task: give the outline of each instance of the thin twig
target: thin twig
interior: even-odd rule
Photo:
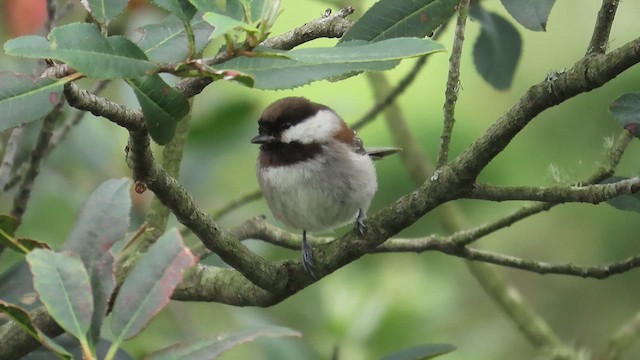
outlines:
[[[47,19],[45,24],[44,29],[47,35],[50,32],[54,25],[54,23],[57,18],[57,0],[47,0],[46,3],[47,15]]]
[[[0,188],[4,193],[8,188],[7,184],[9,184],[14,173],[13,170],[18,148],[24,132],[24,126],[18,126],[11,131],[11,134],[6,143],[4,155],[0,164]]]
[[[460,67],[467,16],[469,4],[469,0],[462,0],[458,6],[458,14],[451,55],[449,61],[449,69],[445,93],[445,102],[443,108],[444,115],[443,118],[443,127],[441,135],[441,140],[436,162],[436,168],[442,167],[448,160],[450,143],[455,121],[455,108],[458,97],[458,92],[460,88]]]
[[[212,212],[212,218],[217,219],[224,217],[229,213],[249,203],[257,200],[261,198],[262,194],[260,190],[256,189],[232,201],[218,209]]]
[[[70,131],[81,122],[86,114],[86,112],[82,110],[76,110],[74,115],[70,117],[60,126],[54,131],[49,142],[49,144],[45,151],[45,157],[49,156],[64,140]],[[29,163],[23,163],[17,170],[13,172],[7,182],[0,187],[0,191],[7,191],[19,183],[29,167]],[[91,93],[97,95],[102,92],[109,82],[107,79],[98,83]]]
[[[495,201],[522,200],[539,201],[553,203],[578,202],[596,204],[626,194],[633,194],[640,190],[640,177],[632,178],[613,183],[605,184],[596,184],[584,186],[558,186],[545,188],[520,186],[510,187],[502,187],[476,184],[470,194],[469,198]]]
[[[604,54],[606,51],[612,26],[620,0],[603,0],[601,7],[598,13],[591,39],[587,49],[586,55],[599,54]]]
[[[640,312],[621,326],[610,339],[605,351],[601,356],[596,359],[600,360],[619,360],[624,352],[640,339]]]
[[[476,279],[485,290],[500,306],[534,345],[539,348],[553,348],[562,346],[561,341],[549,326],[533,309],[533,308],[517,290],[510,286],[491,268],[482,264],[468,262],[468,265],[471,269]]]
[[[39,136],[29,161],[29,166],[21,182],[18,190],[14,199],[11,215],[17,218],[19,223],[26,209],[27,203],[30,197],[31,191],[35,180],[40,171],[41,164],[44,157],[55,126],[55,123],[60,117],[64,103],[62,98],[50,113],[45,116]]]
[[[358,120],[351,125],[354,130],[358,130],[375,119],[379,114],[391,104],[411,85],[430,57],[428,56],[424,56],[417,59],[412,68],[398,83],[395,87],[384,96],[384,98],[378,97],[374,106]],[[436,30],[431,38],[436,41],[443,32],[449,22],[445,22],[441,27]]]

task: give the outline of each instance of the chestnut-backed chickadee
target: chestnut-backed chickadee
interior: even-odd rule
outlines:
[[[261,145],[257,165],[257,176],[264,197],[275,218],[289,227],[303,230],[302,250],[304,268],[313,275],[314,268],[311,248],[307,242],[306,233],[328,231],[356,219],[356,229],[362,236],[367,211],[378,186],[373,160],[397,152],[398,148],[384,148],[366,151],[360,138],[341,118],[338,114],[328,107],[300,97],[287,97],[274,102],[265,109],[259,120],[259,135],[251,139],[252,143]]]

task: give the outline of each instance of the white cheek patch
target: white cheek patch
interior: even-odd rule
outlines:
[[[332,110],[320,110],[312,117],[284,131],[281,138],[282,141],[287,143],[293,141],[305,144],[316,142],[321,142],[325,141],[339,131],[341,120]]]

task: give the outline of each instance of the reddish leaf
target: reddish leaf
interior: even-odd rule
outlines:
[[[149,322],[169,301],[174,289],[181,280],[184,271],[196,263],[197,258],[184,245],[181,237],[177,229],[172,229],[159,238],[138,263],[123,283],[115,302],[111,324],[115,338],[114,344],[119,345],[124,339],[128,339],[139,333]]]

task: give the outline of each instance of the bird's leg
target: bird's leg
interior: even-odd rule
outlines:
[[[304,269],[313,277],[316,278],[314,273],[315,267],[313,263],[313,252],[311,246],[307,243],[306,230],[303,230],[303,238],[301,248],[303,257],[302,261]]]
[[[364,236],[364,231],[365,233],[366,226],[364,222],[366,218],[366,214],[362,209],[358,209],[358,213],[355,226],[357,231],[359,235]]]

